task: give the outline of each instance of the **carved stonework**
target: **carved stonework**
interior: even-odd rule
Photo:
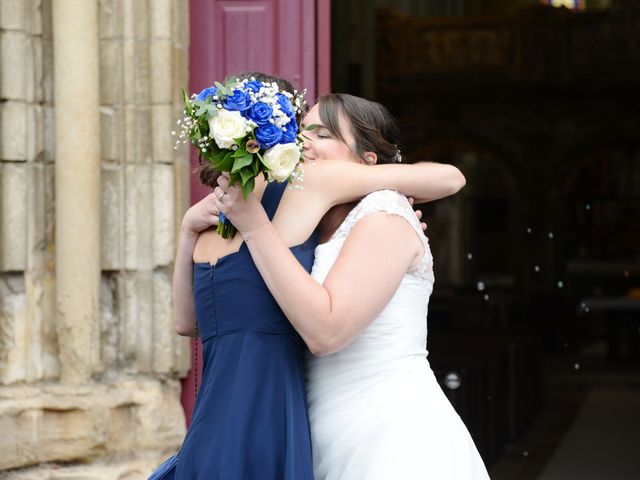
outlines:
[[[80,346],[67,341],[63,347],[74,354],[88,379],[74,386],[61,384],[60,323],[56,307],[57,255],[56,228],[62,223],[56,216],[56,137],[66,125],[55,125],[53,20],[56,6],[71,5],[77,0],[2,0],[0,4],[0,285],[0,478],[85,478],[89,479],[146,478],[155,464],[178,447],[186,429],[178,379],[190,369],[190,342],[174,333],[171,300],[171,273],[177,227],[189,201],[188,183],[189,159],[186,150],[174,150],[171,131],[181,111],[180,88],[188,84],[188,0],[80,0],[82,8],[94,1],[98,14],[97,28],[86,32],[98,41],[100,138],[90,139],[100,146],[101,208],[95,207],[89,214],[101,220],[100,247],[81,262],[94,262],[98,272],[101,268],[99,303],[95,305],[95,319],[74,319],[73,309],[66,313],[63,333],[89,325],[91,333]],[[63,20],[55,25],[63,29],[71,22]],[[80,112],[76,122],[84,121]]]

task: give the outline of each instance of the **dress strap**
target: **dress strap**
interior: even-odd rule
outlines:
[[[280,183],[273,181],[268,183],[263,194],[262,200],[262,204],[268,216],[269,220],[273,220],[275,214],[285,189],[289,183],[285,182]]]

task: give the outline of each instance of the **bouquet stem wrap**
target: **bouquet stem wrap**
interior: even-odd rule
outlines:
[[[219,217],[217,228],[217,233],[222,237],[226,239],[233,238],[237,230],[233,224],[220,212]]]

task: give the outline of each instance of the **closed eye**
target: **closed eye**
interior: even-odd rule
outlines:
[[[325,128],[320,128],[314,132],[317,138],[322,139],[327,139],[332,138],[332,134]]]

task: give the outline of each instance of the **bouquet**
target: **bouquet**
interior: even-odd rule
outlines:
[[[298,134],[296,115],[304,110],[304,92],[293,92],[281,91],[275,83],[264,83],[253,78],[247,79],[231,79],[224,84],[218,83],[188,97],[183,89],[184,118],[178,121],[181,130],[178,142],[186,143],[188,138],[198,151],[201,161],[209,161],[214,169],[221,172],[228,172],[230,185],[240,185],[245,197],[254,190],[256,176],[263,174],[266,180],[279,182],[301,180],[302,176],[299,165],[302,160],[302,142]],[[223,238],[232,238],[237,229],[220,213],[217,231]]]

